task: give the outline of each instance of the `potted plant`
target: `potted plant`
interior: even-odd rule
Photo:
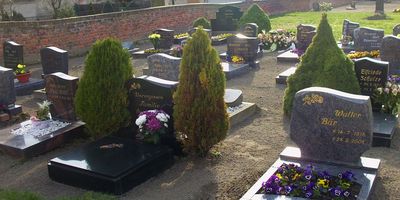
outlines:
[[[400,86],[399,81],[400,83],[400,77],[390,76],[388,79],[388,81],[384,87],[377,88],[373,96],[373,100],[377,103],[383,104],[382,105],[381,111],[385,113],[391,114],[397,117],[400,112]]]
[[[168,127],[168,122],[170,118],[170,116],[162,110],[148,110],[140,113],[138,117],[135,122],[135,123],[139,128],[139,133],[142,134],[144,141],[148,143],[158,144],[160,139],[161,135],[165,134]]]
[[[22,64],[18,64],[16,70],[15,68],[15,73],[16,77],[20,83],[24,83],[28,82],[31,74],[29,70],[26,69],[26,65]]]
[[[148,37],[150,41],[153,45],[154,49],[156,49],[156,51],[159,47],[159,44],[161,36],[160,34],[154,33],[152,35],[151,33]]]

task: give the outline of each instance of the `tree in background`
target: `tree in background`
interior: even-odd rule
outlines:
[[[129,53],[124,49],[119,41],[109,38],[104,40],[96,42],[92,47],[85,61],[85,68],[83,76],[80,80],[75,99],[76,114],[84,121],[89,132],[94,137],[98,137],[109,134],[126,125],[129,121],[130,116],[128,110],[128,91],[124,84],[132,77],[132,66]]]
[[[287,83],[287,87],[285,91],[284,102],[284,114],[290,114],[292,109],[293,101],[295,93],[298,91],[308,87],[317,86],[330,88],[354,94],[359,94],[360,92],[359,84],[354,71],[354,64],[337,45],[333,35],[331,27],[328,22],[326,13],[322,13],[322,18],[318,27],[317,32],[312,41],[312,42],[302,57],[295,73],[288,78]]]
[[[239,20],[239,26],[242,26],[247,23],[255,23],[258,25],[259,31],[260,32],[263,30],[265,30],[265,32],[269,32],[271,29],[271,23],[269,17],[264,11],[261,7],[258,6],[258,4],[254,4],[249,7]]]
[[[195,28],[201,26],[205,29],[211,29],[211,25],[209,20],[208,20],[204,17],[201,17],[197,18],[197,19],[193,21],[193,27]]]
[[[229,124],[228,117],[224,100],[225,84],[225,76],[222,70],[219,57],[217,51],[211,46],[211,42],[206,32],[201,28],[199,28],[185,46],[181,64],[180,66],[179,85],[174,96],[174,122],[178,137],[182,139],[184,146],[184,150],[188,152],[196,152],[201,156],[205,156],[213,145],[225,138]]]
[[[74,10],[72,6],[68,4],[68,1],[62,0],[42,0],[42,2],[45,6],[53,12],[53,18],[55,19],[59,18],[63,18],[75,16],[75,14]]]

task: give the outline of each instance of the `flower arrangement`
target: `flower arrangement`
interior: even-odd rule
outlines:
[[[49,109],[51,102],[46,100],[41,103],[37,103],[39,107],[39,108],[36,112],[36,117],[31,117],[31,120],[36,121],[43,121],[51,119],[49,114],[50,108]]]
[[[161,36],[160,34],[154,33],[152,35],[151,33],[148,37],[150,41],[153,45],[154,49],[158,49],[159,43]]]
[[[347,57],[351,59],[355,59],[359,58],[366,57],[376,58],[380,56],[380,54],[379,50],[374,50],[372,51],[354,52],[348,54]]]
[[[148,54],[159,53],[162,51],[159,49],[146,49],[145,51],[144,49],[144,53]]]
[[[393,12],[394,13],[400,13],[400,8],[396,8],[398,9],[394,9]]]
[[[234,55],[231,57],[227,56],[227,62],[231,62],[237,64],[243,64],[245,61],[243,57],[235,55]]]
[[[143,134],[144,140],[145,141],[151,143],[157,144],[159,142],[160,136],[161,134],[165,134],[166,132],[166,128],[168,128],[168,122],[170,118],[168,114],[161,110],[148,110],[140,113],[137,119],[136,119],[135,123],[139,128],[139,133]]]
[[[234,34],[230,33],[223,33],[216,36],[213,36],[212,39],[218,40],[222,40],[227,38],[230,37],[234,36]]]
[[[258,34],[258,38],[261,44],[262,43],[263,44],[263,48],[267,50],[275,51],[276,50],[283,50],[289,48],[291,45],[295,40],[295,34],[292,32],[287,31],[282,29],[278,29],[276,30],[272,30],[267,33],[266,33],[264,29],[262,32]]]
[[[22,64],[18,64],[17,67],[14,72],[15,72],[16,75],[25,74],[30,72],[26,69],[26,65]]]
[[[282,164],[272,176],[267,181],[262,183],[262,188],[265,194],[271,194],[283,195],[315,199],[337,199],[335,200],[344,199],[356,199],[360,189],[361,185],[355,182],[356,179],[351,171],[347,171],[340,173],[336,176],[331,175],[326,171],[317,171],[311,164],[304,168],[298,166],[294,164]]]
[[[174,39],[178,39],[185,38],[189,37],[189,33],[185,32],[186,33],[182,33],[180,34],[174,35]]]
[[[178,45],[176,46],[174,46],[171,51],[171,55],[177,57],[182,57],[183,53],[183,49],[182,46]]]
[[[388,81],[385,86],[386,87],[381,87],[376,89],[373,96],[374,101],[383,105],[381,109],[382,112],[391,114],[397,116],[400,112],[400,77],[396,76],[390,76],[388,77]]]

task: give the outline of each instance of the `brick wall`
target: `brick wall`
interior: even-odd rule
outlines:
[[[48,46],[56,46],[62,49],[68,50],[70,56],[74,56],[84,54],[97,39],[101,39],[110,36],[118,38],[122,40],[143,40],[149,33],[158,28],[166,28],[176,30],[185,30],[189,28],[193,20],[204,15],[209,19],[215,18],[215,14],[218,9],[227,4],[187,4],[183,5],[161,7],[129,11],[63,19],[38,21],[16,22],[0,22],[0,41],[2,45],[5,40],[12,40],[24,45],[24,59],[26,63],[31,63],[40,61],[39,52],[41,48]],[[266,0],[257,2],[269,15],[295,11],[305,11],[310,10],[313,0]],[[254,2],[248,1],[243,3],[230,4],[239,7],[244,11]],[[330,0],[335,6],[347,4],[352,0]],[[0,47],[0,63],[3,64],[3,49]]]

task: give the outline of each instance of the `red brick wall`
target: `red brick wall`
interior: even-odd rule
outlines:
[[[24,60],[28,63],[36,62],[40,61],[39,52],[41,48],[48,46],[56,46],[62,49],[69,51],[69,55],[73,56],[85,53],[95,40],[111,36],[124,40],[140,40],[145,38],[149,33],[158,28],[167,28],[175,30],[185,30],[189,28],[193,20],[204,15],[209,19],[215,18],[215,14],[218,8],[225,6],[218,4],[189,4],[187,5],[182,5],[153,8],[122,12],[80,17],[64,19],[22,22],[0,22],[0,41],[2,45],[5,40],[12,40],[24,45]],[[295,11],[305,11],[310,10],[313,0],[266,0],[257,2],[269,15]],[[231,4],[239,7],[244,11],[254,2],[248,1],[243,3]],[[335,6],[339,5],[348,4],[352,0],[330,0]],[[2,63],[3,49],[0,47],[0,63]]]

